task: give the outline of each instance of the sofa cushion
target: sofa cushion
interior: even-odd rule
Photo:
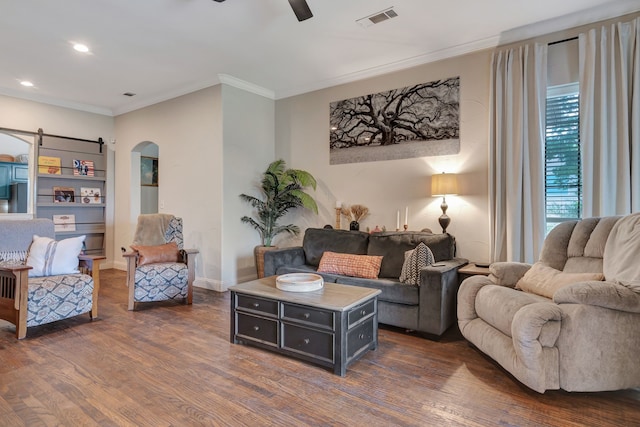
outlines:
[[[419,286],[409,286],[401,284],[397,279],[366,279],[342,276],[337,278],[336,282],[341,284],[365,287],[373,289],[378,289],[382,291],[378,296],[378,300],[407,305],[419,305]]]
[[[419,285],[420,281],[420,270],[434,263],[434,259],[432,251],[421,241],[415,249],[405,252],[405,259],[399,279],[401,283],[412,285]]]
[[[322,272],[362,278],[377,279],[379,274],[380,266],[382,260],[382,256],[359,255],[339,253],[329,251],[325,251],[320,261],[318,268],[318,272]]]
[[[303,247],[305,254],[307,264],[317,267],[324,252],[328,251],[340,253],[355,254],[365,255],[367,252],[369,234],[363,232],[342,230],[310,228],[305,231],[303,242]]]
[[[590,281],[601,281],[604,277],[602,273],[566,273],[545,265],[541,262],[536,262],[524,275],[516,284],[516,288],[528,292],[543,296],[549,298],[553,298],[554,294],[560,289],[575,283]]]
[[[383,232],[381,233],[374,233],[369,237],[368,254],[384,256],[382,262],[379,276],[389,278],[399,278],[401,274],[404,261],[404,252],[414,249],[420,242],[424,242],[431,250],[436,262],[453,259],[455,252],[455,242],[454,237],[448,234],[434,234],[423,232]]]

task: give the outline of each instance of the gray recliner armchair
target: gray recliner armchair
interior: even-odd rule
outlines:
[[[463,336],[477,348],[492,358],[517,379],[540,394],[549,389],[563,389],[567,391],[601,391],[640,387],[640,365],[637,360],[640,342],[640,213],[622,217],[592,218],[562,223],[553,229],[545,240],[539,261],[534,264],[503,262],[491,264],[489,277],[473,276],[462,283],[458,293],[458,323]]]

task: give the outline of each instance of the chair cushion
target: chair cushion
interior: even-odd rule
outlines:
[[[32,243],[29,249],[26,264],[33,268],[29,271],[29,277],[48,276],[78,273],[79,255],[82,250],[84,242],[86,236],[80,236],[57,241],[48,237],[41,237],[34,234]]]
[[[29,279],[28,287],[27,316],[27,327],[35,326],[71,317],[91,311],[92,307],[94,282],[91,276],[79,273],[75,274],[35,277]]]
[[[134,280],[135,278],[134,300],[138,302],[160,301],[169,299],[186,298],[188,291],[188,268],[186,264],[180,263],[156,263],[141,266],[136,269]]]
[[[131,249],[139,253],[137,266],[141,266],[147,264],[175,262],[179,261],[179,251],[176,242],[172,242],[161,245],[148,246],[136,245],[131,245]]]
[[[614,225],[606,242],[603,260],[603,270],[607,281],[611,281],[627,287],[636,292],[640,292],[640,262],[638,262],[638,253],[640,253],[640,213],[635,213],[622,218]]]

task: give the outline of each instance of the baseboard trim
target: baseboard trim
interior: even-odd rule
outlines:
[[[221,281],[204,278],[196,278],[193,283],[193,286],[196,287],[202,288],[219,292],[224,292],[227,290]]]

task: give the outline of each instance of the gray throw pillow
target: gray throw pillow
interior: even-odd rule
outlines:
[[[432,252],[428,246],[422,242],[417,245],[415,249],[411,250],[405,252],[405,259],[402,268],[401,274],[399,278],[400,282],[412,285],[419,285],[420,277],[420,270],[425,267],[434,263],[434,257]]]

